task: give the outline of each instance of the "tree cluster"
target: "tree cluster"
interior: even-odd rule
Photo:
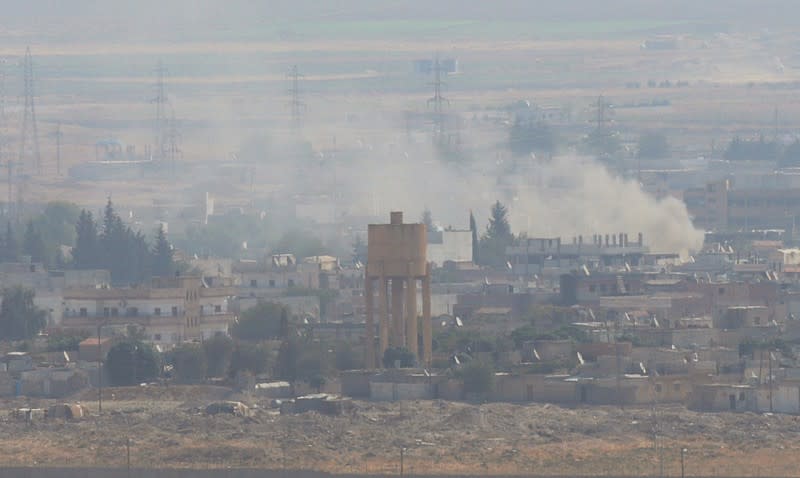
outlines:
[[[110,271],[113,284],[135,284],[147,281],[154,275],[166,276],[172,274],[174,269],[173,252],[162,227],[158,230],[152,249],[142,232],[133,231],[129,226],[125,225],[109,200],[106,206],[102,223],[98,225],[90,212],[84,210],[80,213],[76,226],[76,242],[73,251],[73,264],[76,269],[106,269]]]
[[[38,334],[46,325],[46,312],[36,307],[33,302],[35,294],[33,290],[24,288],[20,286],[13,286],[2,291],[2,304],[0,308],[0,340],[27,340]]]
[[[509,133],[508,145],[512,153],[519,155],[526,155],[533,152],[551,154],[555,152],[558,146],[558,138],[552,127],[547,123],[543,121],[524,121],[517,119],[512,126]]]
[[[778,142],[766,140],[763,136],[756,140],[749,140],[743,139],[737,136],[733,138],[727,147],[723,155],[724,159],[731,161],[756,160],[757,161],[777,161],[781,159],[783,151],[781,146]]]
[[[106,366],[113,384],[119,386],[127,386],[152,381],[159,377],[161,370],[160,356],[151,345],[133,338],[127,338],[111,347],[106,358]]]

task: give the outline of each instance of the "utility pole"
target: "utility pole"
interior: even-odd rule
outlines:
[[[682,447],[680,451],[681,467],[681,478],[685,478],[685,461],[684,463],[685,454],[688,450],[684,447]]]
[[[773,413],[773,382],[772,359],[772,354],[773,356],[772,350],[768,350],[768,362],[769,384],[769,407],[770,413]]]
[[[400,450],[400,463],[399,476],[402,477],[404,476],[404,459],[405,447],[401,447]]]
[[[130,449],[131,441],[129,436],[127,436],[126,439],[126,462],[127,474],[127,478],[130,478],[131,474],[131,456]]]
[[[25,159],[28,154],[31,154],[34,165],[38,173],[42,173],[41,159],[40,155],[34,96],[33,64],[30,47],[27,47],[23,63],[24,95],[24,103],[19,160],[20,167],[26,168]]]
[[[292,126],[295,131],[298,131],[302,125],[302,117],[307,108],[301,97],[300,81],[304,76],[299,71],[297,65],[294,65],[290,70],[287,76],[291,82],[290,91],[291,98],[290,102]]]
[[[102,414],[102,386],[103,382],[102,377],[102,362],[101,339],[101,330],[102,324],[98,321],[97,328],[97,341],[98,354],[97,358],[98,362],[98,415]]]

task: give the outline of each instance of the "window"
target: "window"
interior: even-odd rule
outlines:
[[[295,286],[294,280],[293,279],[289,279],[288,282],[288,287],[291,288]]]
[[[253,288],[257,287],[257,280],[253,279],[251,279],[250,282],[250,287],[254,287]]]
[[[177,306],[173,306],[171,312],[173,317],[177,317],[178,315],[178,308]]]
[[[724,295],[725,291],[725,289],[721,287],[721,288],[718,289],[718,294],[720,295]]]
[[[222,311],[221,305],[215,305],[214,308],[214,312],[217,313],[221,313]]]
[[[136,307],[128,307],[126,311],[126,315],[129,317],[137,317],[138,315],[138,308]]]
[[[204,311],[204,307],[202,304],[200,307],[200,314],[203,315]]]
[[[745,394],[744,392],[740,392],[739,395],[739,401],[745,401]]]
[[[681,386],[681,384],[676,382],[676,383],[673,384],[673,391],[676,392],[680,392]]]
[[[109,317],[110,315],[110,309],[108,307],[104,307],[103,312],[104,317]]]
[[[761,324],[761,320],[760,317],[757,316],[756,318],[755,316],[753,321],[755,325],[759,325]]]
[[[655,389],[657,393],[661,393],[662,391],[662,385],[660,384],[656,384],[655,387]]]
[[[153,340],[157,341],[161,341],[162,339],[162,338],[161,334],[154,334],[153,339]]]
[[[88,315],[88,313],[87,308],[80,308],[80,310],[79,312],[81,317],[87,317]]]
[[[160,316],[161,314],[161,309],[160,307],[156,307],[155,309],[154,307],[154,315],[156,316]],[[158,340],[160,340],[159,338]]]
[[[275,286],[275,281],[274,279],[270,279],[269,282],[269,286],[270,288],[274,288]]]
[[[117,317],[119,314],[118,308],[114,307],[112,308],[111,309],[111,316],[113,317]]]
[[[590,285],[589,288],[589,292],[591,293],[595,293],[596,289],[596,285]]]

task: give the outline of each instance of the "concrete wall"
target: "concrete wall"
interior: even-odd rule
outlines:
[[[370,397],[372,400],[383,401],[409,400],[429,399],[433,399],[433,387],[427,383],[407,383],[379,382],[371,381],[369,385],[370,387]]]

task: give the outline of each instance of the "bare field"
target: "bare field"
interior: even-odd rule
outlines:
[[[572,409],[540,404],[516,405],[498,403],[482,405],[437,401],[386,403],[356,402],[354,410],[345,416],[331,417],[314,413],[286,416],[265,408],[256,408],[255,417],[207,416],[200,410],[212,400],[238,398],[251,405],[266,407],[268,403],[241,397],[222,387],[169,387],[105,390],[104,415],[71,422],[53,420],[26,424],[2,417],[0,423],[6,432],[0,439],[0,465],[101,466],[124,466],[126,438],[132,439],[132,463],[139,467],[234,467],[301,468],[354,473],[397,473],[400,447],[405,447],[406,472],[457,474],[626,475],[656,475],[663,462],[665,476],[679,476],[679,448],[687,447],[687,475],[722,476],[800,476],[799,417],[781,415],[767,416],[748,414],[700,414],[668,406],[658,410],[663,433],[654,449],[652,410],[603,407]],[[78,396],[95,413],[94,391]],[[4,401],[4,409],[23,405],[22,401]]]

